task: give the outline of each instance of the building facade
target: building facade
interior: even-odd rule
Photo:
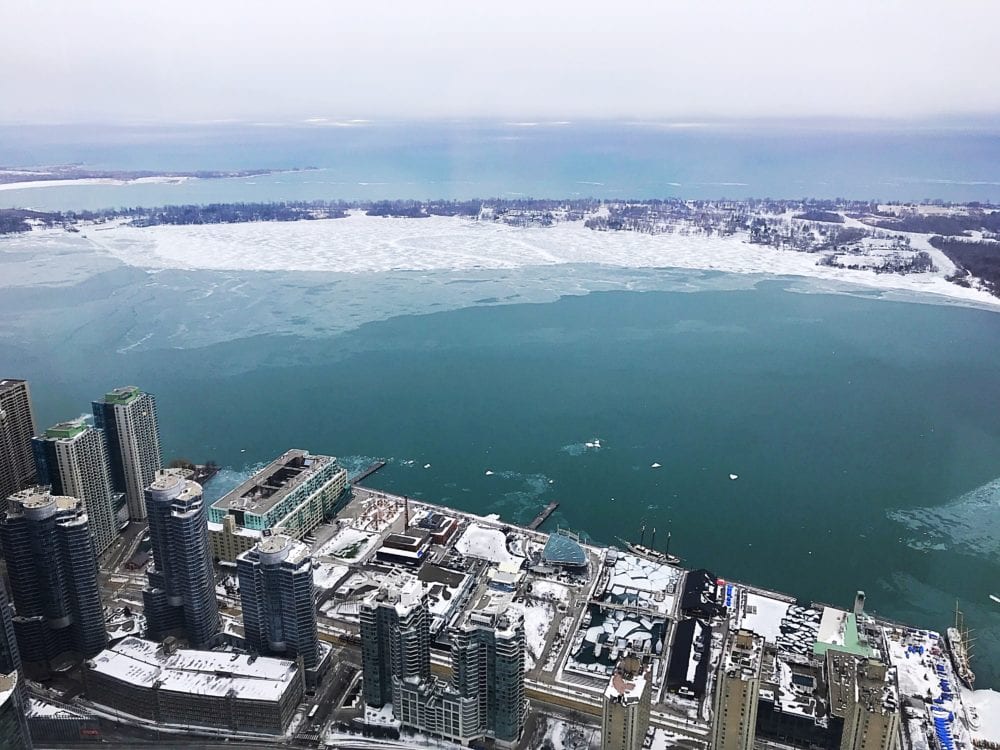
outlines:
[[[169,635],[185,637],[194,649],[214,645],[221,628],[204,503],[201,486],[186,478],[182,470],[168,469],[159,471],[145,493],[154,566],[147,573],[147,585],[142,593],[149,637],[157,641]]]
[[[84,664],[83,677],[87,697],[94,702],[136,717],[165,724],[219,728],[234,732],[247,732],[280,735],[288,728],[304,692],[304,680],[298,665],[292,661],[242,655],[224,652],[178,649],[131,637],[102,652]]]
[[[514,608],[473,611],[467,614],[465,621],[451,633],[452,686],[458,695],[478,702],[479,733],[492,737],[499,745],[514,745],[520,739],[526,718],[527,707],[524,689],[525,657],[525,638],[522,612]]]
[[[104,437],[101,431],[89,425],[82,418],[57,424],[46,430],[43,436],[33,439],[39,484],[50,486],[53,494],[76,497],[82,501],[88,517],[97,555],[101,555],[112,545],[118,535],[119,527],[115,519],[114,500]]]
[[[256,547],[238,557],[237,566],[245,636],[248,646],[257,653],[288,658],[301,657],[303,666],[308,670],[316,669],[319,661],[319,646],[312,569],[312,559],[306,546],[284,535],[265,535]]]
[[[841,750],[897,750],[901,743],[899,699],[894,672],[877,658],[865,658],[831,648],[826,655],[827,670],[830,680],[831,713],[836,717],[844,719],[840,745]]]
[[[360,605],[360,630],[362,645],[363,694],[367,705],[381,707],[388,703],[394,703],[393,688],[395,682],[418,682],[430,680],[430,615],[422,584],[414,577],[408,576],[399,581],[390,582]]]
[[[712,721],[712,750],[752,750],[756,731],[758,703],[764,645],[764,639],[752,631],[742,629],[728,633],[717,678]]]
[[[262,539],[262,532],[245,528],[238,525],[235,515],[226,515],[220,524],[209,522],[209,537],[212,554],[214,559],[230,562],[235,560],[242,554],[252,549]]]
[[[333,514],[335,506],[347,488],[347,474],[334,457],[314,455],[302,450],[290,450],[213,504],[209,510],[210,527],[213,538],[224,534],[223,524],[227,517],[233,517],[236,527],[247,532],[246,548],[238,552],[246,551],[267,529],[300,539]],[[229,540],[213,539],[213,552],[219,560],[234,561],[236,556],[228,556],[242,545],[233,545],[231,532]]]
[[[16,671],[23,679],[22,665],[13,623],[14,613],[13,606],[8,597],[5,584],[0,579],[0,674],[9,674]],[[24,699],[28,698],[26,684],[22,678],[19,683]]]
[[[630,655],[622,659],[616,667],[603,696],[601,750],[638,750],[642,748],[649,725],[651,698],[651,675],[648,665],[639,657]]]
[[[21,660],[26,668],[45,674],[54,660],[70,655],[74,658],[87,658],[101,651],[108,641],[98,582],[96,556],[87,516],[81,501],[72,497],[56,496],[38,488],[22,491],[10,497],[7,512],[0,526],[0,534],[14,605],[13,625]]]
[[[28,381],[12,379],[0,379],[0,506],[4,505],[9,496],[36,483],[36,470],[31,441],[35,434],[35,422],[32,407]],[[0,514],[4,511],[5,507],[0,507]]]
[[[115,490],[126,495],[129,517],[133,520],[142,520],[146,518],[144,489],[151,484],[157,471],[162,467],[155,396],[143,392],[133,385],[114,389],[105,395],[104,400],[92,402],[95,426],[102,430],[106,441],[108,458],[112,483]]]
[[[27,723],[26,712],[27,705],[24,692],[20,687],[21,679],[17,671],[6,674],[0,673],[0,750],[29,750],[33,747]]]

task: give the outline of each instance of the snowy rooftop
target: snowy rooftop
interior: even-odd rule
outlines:
[[[611,701],[628,704],[640,701],[646,688],[649,676],[648,668],[643,669],[642,662],[634,657],[625,657],[619,664],[613,674],[604,693],[605,698]]]
[[[172,654],[165,654],[157,643],[129,637],[97,655],[90,663],[91,670],[140,687],[151,687],[158,681],[164,690],[211,696],[224,696],[232,692],[239,698],[246,700],[277,701],[298,677],[295,662],[265,657],[253,657],[232,653],[180,649]]]
[[[740,600],[738,626],[753,631],[771,643],[777,643],[782,635],[782,624],[787,615],[792,603],[747,590]]]
[[[724,669],[730,675],[739,674],[745,679],[750,679],[759,673],[764,645],[764,638],[760,635],[748,630],[741,629],[730,636],[725,656]]]
[[[332,538],[315,551],[315,557],[327,556],[346,561],[354,561],[363,557],[377,541],[378,535],[350,527],[341,530]]]
[[[13,695],[16,688],[18,675],[16,671],[9,674],[0,674],[0,705],[5,704]]]
[[[381,579],[379,589],[373,592],[366,598],[366,606],[377,607],[381,605],[390,605],[394,606],[399,616],[406,616],[416,607],[426,600],[423,583],[416,576],[404,571],[394,570]]]
[[[310,558],[309,546],[289,536],[282,534],[270,534],[266,532],[254,548],[260,557],[261,562],[267,564],[276,564],[282,562],[295,566]]]
[[[627,605],[660,612],[666,614],[671,612],[678,582],[681,574],[681,570],[662,562],[656,562],[631,554],[619,554],[604,584],[603,593],[595,592],[595,595],[610,603]]]
[[[524,559],[513,554],[508,550],[505,533],[498,529],[471,523],[466,529],[455,545],[455,549],[464,556],[483,559],[497,563],[511,562],[519,565]]]
[[[839,650],[862,656],[872,656],[873,652],[859,632],[856,614],[830,607],[824,607],[814,651],[819,655],[825,654],[827,648],[834,646]]]

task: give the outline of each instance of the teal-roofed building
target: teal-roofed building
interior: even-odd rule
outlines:
[[[827,651],[833,649],[860,657],[868,658],[875,656],[875,652],[859,630],[858,623],[858,616],[853,612],[848,612],[830,607],[826,607],[823,611],[817,640],[813,647],[813,652],[816,656],[825,657]]]
[[[585,551],[580,543],[578,536],[567,530],[561,529],[550,535],[542,554],[543,560],[546,564],[565,567],[577,568],[587,566],[587,557]]]

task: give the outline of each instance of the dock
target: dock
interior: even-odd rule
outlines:
[[[386,465],[386,461],[380,460],[374,462],[357,474],[349,479],[349,483],[353,485],[361,482],[369,477],[378,471]]]
[[[531,530],[537,530],[559,506],[559,502],[553,501],[548,504],[528,525],[527,528]]]

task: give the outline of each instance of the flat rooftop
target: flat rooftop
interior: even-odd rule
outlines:
[[[761,635],[748,630],[742,629],[730,634],[727,651],[724,658],[724,670],[731,675],[738,675],[745,680],[754,679],[760,672],[765,639]]]
[[[605,698],[611,701],[627,704],[638,702],[645,691],[649,672],[639,659],[627,658],[620,661],[612,675],[604,694]]]
[[[813,648],[815,655],[823,656],[829,648],[835,648],[858,656],[867,657],[873,656],[874,652],[859,633],[857,618],[854,613],[830,607],[826,607],[823,611],[816,643]]]
[[[311,454],[304,450],[294,449],[286,452],[213,504],[213,508],[227,510],[236,510],[261,515],[266,513],[318,471],[337,461],[334,457]]]
[[[0,394],[4,391],[10,390],[15,388],[26,382],[25,380],[21,379],[0,379]]]
[[[267,657],[253,657],[234,653],[180,649],[171,654],[164,653],[159,644],[133,637],[128,637],[97,655],[90,662],[90,670],[139,687],[152,688],[155,682],[160,682],[160,689],[195,695],[222,697],[232,693],[239,699],[277,702],[292,683],[300,678],[295,662]]]
[[[31,519],[40,519],[50,517],[61,511],[83,511],[83,502],[74,497],[53,495],[44,487],[36,486],[17,492],[10,496],[8,504],[8,516],[23,515]]]
[[[44,434],[44,438],[55,439],[71,439],[75,437],[88,429],[89,425],[83,417],[65,421],[56,424],[46,430]]]
[[[261,563],[275,563],[284,562],[290,565],[297,565],[310,557],[310,550],[308,546],[289,536],[283,534],[263,535],[255,548],[261,558]]]
[[[144,394],[137,386],[122,386],[114,389],[105,394],[104,402],[110,404],[126,404]]]

